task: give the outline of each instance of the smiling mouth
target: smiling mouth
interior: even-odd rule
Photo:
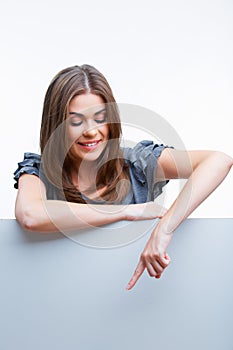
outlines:
[[[93,147],[97,145],[101,140],[97,140],[99,141],[95,141],[89,142],[91,141],[87,142],[78,142],[79,145],[87,147]]]

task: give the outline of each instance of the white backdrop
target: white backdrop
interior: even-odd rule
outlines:
[[[233,91],[233,1],[217,1],[197,0],[193,1],[177,0],[125,1],[119,0],[113,3],[108,0],[92,1],[69,0],[62,2],[51,0],[32,1],[26,0],[19,1],[13,0],[2,4],[0,17],[1,61],[1,123],[0,218],[13,218],[16,191],[13,187],[13,173],[25,151],[39,152],[39,132],[43,98],[48,85],[55,74],[60,70],[71,65],[92,64],[106,76],[119,103],[129,103],[149,108],[162,116],[174,127],[188,149],[215,149],[223,151],[233,156],[232,132],[231,121],[233,109],[232,101]],[[231,198],[233,191],[233,170],[220,186],[191,216],[196,217],[233,217],[233,208]]]

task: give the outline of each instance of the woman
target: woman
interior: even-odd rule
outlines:
[[[202,201],[222,182],[232,166],[233,159],[222,152],[210,151],[181,151],[162,145],[156,145],[149,141],[142,141],[132,148],[120,148],[121,127],[118,109],[110,87],[104,76],[96,69],[89,65],[81,65],[67,68],[58,73],[49,85],[44,102],[40,138],[41,156],[31,153],[25,153],[24,158],[14,173],[16,182],[15,186],[18,190],[15,209],[16,218],[23,228],[31,231],[50,232],[59,230],[68,231],[111,223],[121,220],[140,220],[160,218],[159,222],[153,231],[141,255],[135,271],[127,286],[128,290],[132,288],[146,268],[149,276],[159,278],[171,261],[166,251],[175,230]],[[188,179],[176,200],[167,211],[155,203],[154,199],[162,192],[162,188],[169,180],[179,178]]]

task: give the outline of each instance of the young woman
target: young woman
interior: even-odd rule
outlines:
[[[189,215],[225,178],[233,163],[233,159],[224,153],[215,151],[180,151],[167,146],[155,144],[150,141],[142,141],[132,148],[120,148],[121,126],[119,112],[109,84],[102,74],[91,65],[81,65],[67,68],[59,72],[51,82],[45,96],[41,126],[40,140],[41,156],[33,153],[25,153],[23,161],[18,164],[18,168],[14,174],[18,190],[15,209],[16,218],[23,228],[32,231],[46,232],[78,230],[85,227],[102,225],[122,220],[140,220],[160,218],[159,222],[153,231],[141,255],[135,271],[127,287],[131,290],[146,268],[149,276],[159,278],[171,261],[166,251],[175,230]],[[162,188],[170,179],[187,178],[186,184],[168,211],[153,201],[162,192]]]

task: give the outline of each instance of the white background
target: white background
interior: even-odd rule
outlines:
[[[162,116],[174,127],[188,149],[215,149],[223,151],[233,156],[232,130],[231,121],[233,109],[232,99],[233,93],[233,1],[213,1],[202,0],[188,1],[157,0],[133,1],[73,1],[41,0],[36,2],[27,0],[17,1],[7,1],[1,7],[0,19],[1,69],[1,125],[0,210],[0,218],[13,218],[16,191],[13,187],[13,173],[26,150],[39,153],[39,134],[42,105],[45,92],[51,80],[56,73],[65,67],[87,63],[93,65],[105,75],[113,90],[117,102],[139,105],[150,109]],[[233,191],[233,170],[220,186],[191,216],[196,217],[233,217],[232,195]]]

